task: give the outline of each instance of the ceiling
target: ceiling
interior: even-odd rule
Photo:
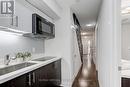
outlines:
[[[123,15],[126,14],[130,14],[130,0],[122,0],[121,5],[121,10]]]
[[[122,0],[121,2],[121,6],[122,18],[122,23],[130,23],[130,0]]]
[[[95,26],[99,11],[100,11],[101,0],[76,0],[76,2],[78,2],[73,5],[72,6],[73,11],[76,13],[77,17],[78,18],[81,25],[83,29],[89,28],[93,28]],[[93,24],[93,26],[86,26],[86,24]]]

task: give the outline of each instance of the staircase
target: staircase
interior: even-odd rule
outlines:
[[[83,61],[83,48],[81,36],[80,26],[76,31],[78,44],[79,48],[79,50],[82,63]]]
[[[76,34],[77,34],[77,38],[79,49],[80,54],[82,63],[83,61],[83,48],[81,34],[81,27],[79,22],[74,12],[73,15],[74,24],[77,25]]]

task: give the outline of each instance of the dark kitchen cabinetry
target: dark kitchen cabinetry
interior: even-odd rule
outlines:
[[[26,75],[23,75],[19,77],[4,83],[0,85],[0,87],[27,87]]]
[[[61,61],[60,60],[55,62],[54,62],[45,66],[44,65],[44,69],[43,67],[38,69],[34,71],[35,75],[35,80],[36,78],[35,84],[33,84],[33,87],[45,87],[43,86],[48,87],[52,87],[56,85],[60,85],[61,83]]]
[[[58,61],[51,63],[35,70],[26,74],[16,78],[0,85],[0,87],[56,87],[60,85],[61,83],[61,60],[58,60]]]
[[[122,86],[120,87],[130,87],[130,78],[122,78]]]

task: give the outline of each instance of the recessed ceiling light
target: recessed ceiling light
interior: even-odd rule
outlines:
[[[86,32],[82,32],[81,35],[86,35],[87,33]]]
[[[87,27],[89,27],[93,26],[93,24],[86,24]]]

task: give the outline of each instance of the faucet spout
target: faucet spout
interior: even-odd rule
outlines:
[[[10,65],[8,64],[12,61],[10,60],[14,60],[18,58],[16,57],[10,57],[10,55],[8,53],[5,57],[4,62],[5,65]]]
[[[11,60],[10,55],[6,55],[5,58],[5,59],[4,61],[5,65],[9,65],[9,64]]]

